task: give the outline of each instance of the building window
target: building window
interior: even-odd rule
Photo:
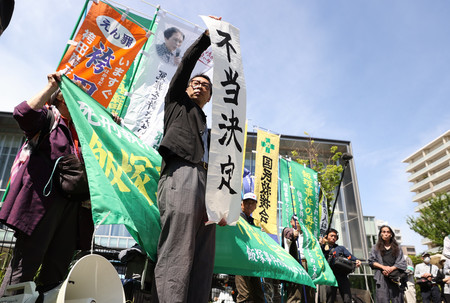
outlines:
[[[11,167],[17,154],[20,147],[24,141],[23,135],[11,134],[0,133],[0,161],[3,165],[0,166],[0,199],[2,196],[6,189],[9,180]]]

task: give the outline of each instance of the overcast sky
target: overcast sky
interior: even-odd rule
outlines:
[[[442,0],[429,1],[411,0],[388,1],[328,0],[306,0],[256,1],[252,0],[174,1],[159,3],[163,9],[204,27],[199,15],[218,15],[241,30],[241,45],[247,90],[247,117],[250,121],[249,130],[255,125],[281,134],[301,136],[306,132],[315,137],[351,141],[364,215],[370,215],[389,222],[391,226],[401,228],[404,244],[416,245],[416,251],[421,252],[425,247],[420,245],[420,236],[409,230],[406,221],[406,215],[414,215],[413,197],[402,160],[449,129],[450,113],[450,25],[450,2]],[[32,96],[46,84],[46,75],[56,69],[68,39],[84,4],[82,0],[52,0],[26,1],[17,1],[13,17],[9,26],[0,39],[0,111],[12,111],[14,105]],[[149,16],[153,16],[155,8],[138,0],[120,1]]]

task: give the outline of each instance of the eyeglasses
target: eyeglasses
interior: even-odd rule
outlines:
[[[207,82],[203,82],[196,80],[190,82],[192,83],[190,84],[192,88],[194,88],[200,86],[204,89],[209,89],[211,85],[209,85],[211,84]]]

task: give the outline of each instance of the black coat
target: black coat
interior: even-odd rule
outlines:
[[[204,156],[203,134],[206,129],[206,116],[201,108],[194,102],[189,97],[186,92],[190,77],[197,61],[200,57],[204,50],[208,48],[211,42],[209,36],[202,34],[191,46],[186,52],[171,82],[165,98],[164,129],[164,135],[158,150],[163,158],[161,170],[163,172],[166,162],[170,161],[170,157],[178,157],[195,164],[200,162]]]

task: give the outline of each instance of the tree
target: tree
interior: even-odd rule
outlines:
[[[425,203],[428,204],[420,210],[420,215],[416,218],[409,216],[407,218],[407,223],[411,229],[422,236],[431,240],[434,245],[443,247],[443,243],[444,237],[450,234],[450,222],[449,218],[450,210],[450,193],[442,193]]]
[[[331,147],[329,153],[320,151],[318,144],[315,144],[314,140],[310,137],[307,147],[300,151],[299,150],[291,151],[292,158],[298,163],[309,167],[318,173],[318,179],[321,185],[322,191],[327,200],[329,214],[330,212],[331,202],[334,201],[336,187],[339,183],[343,169],[342,165],[337,165],[337,161],[342,157],[342,153],[337,151],[338,147],[334,146]],[[323,162],[319,160],[319,154],[326,154],[325,159]]]

